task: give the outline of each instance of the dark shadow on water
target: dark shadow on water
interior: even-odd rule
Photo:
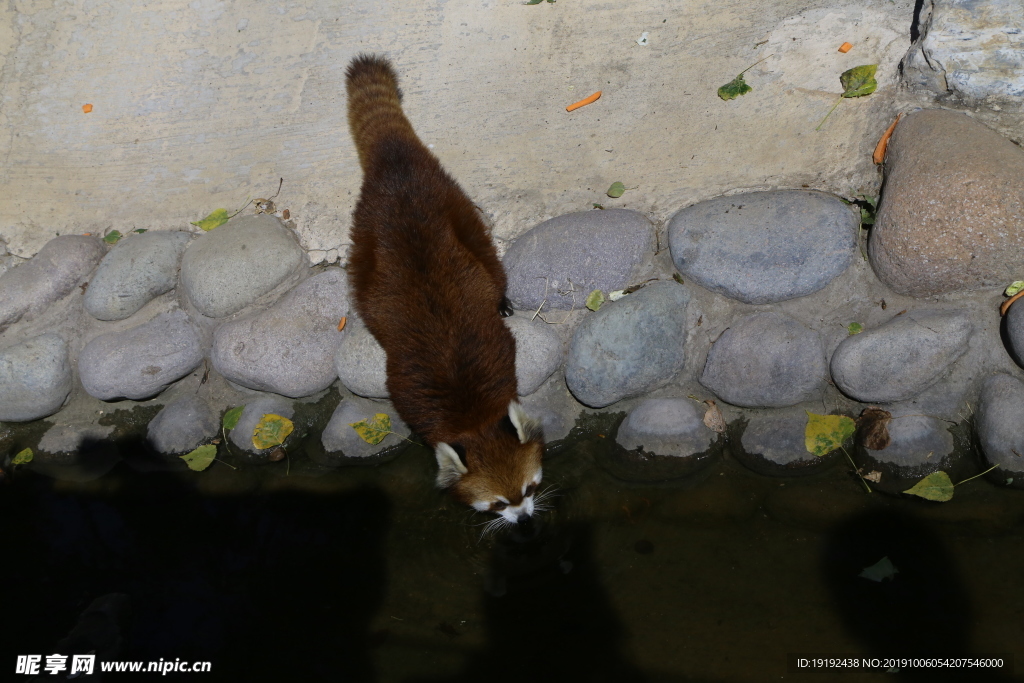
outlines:
[[[386,571],[383,545],[390,526],[391,503],[378,488],[366,488],[342,494],[260,493],[218,497],[200,495],[187,477],[138,474],[120,464],[113,474],[119,489],[109,494],[65,492],[50,479],[29,474],[0,492],[0,543],[6,559],[0,565],[0,582],[4,591],[0,614],[8,634],[1,644],[3,667],[12,666],[17,654],[52,654],[58,644],[123,660],[211,660],[212,673],[161,676],[162,680],[257,681],[373,681],[369,624],[384,597]],[[121,452],[142,446],[121,443]]]
[[[952,554],[946,549],[943,539],[922,521],[910,515],[892,510],[874,510],[854,517],[838,525],[825,539],[821,568],[825,582],[846,629],[861,643],[870,657],[956,657],[978,652],[976,644],[971,642],[972,614],[969,593]],[[943,673],[932,669],[903,669],[896,680],[907,681],[964,680],[977,681],[1002,681],[1010,678],[974,670]],[[886,556],[898,572],[890,579],[875,581],[859,576],[863,570],[874,565]]]

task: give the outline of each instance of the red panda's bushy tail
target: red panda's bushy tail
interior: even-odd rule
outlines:
[[[374,144],[386,137],[393,137],[417,139],[401,108],[401,94],[394,69],[386,58],[378,55],[363,54],[354,58],[348,67],[346,74],[349,124],[363,170],[367,171],[367,160]]]

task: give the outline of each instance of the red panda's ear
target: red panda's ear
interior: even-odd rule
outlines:
[[[448,444],[442,442],[437,445],[435,449],[435,456],[437,460],[439,468],[436,480],[438,488],[447,488],[455,484],[468,470],[459,457],[458,453]]]
[[[533,440],[540,440],[543,436],[541,423],[528,416],[523,408],[517,401],[514,400],[509,403],[509,418],[516,429],[519,440],[523,444]]]

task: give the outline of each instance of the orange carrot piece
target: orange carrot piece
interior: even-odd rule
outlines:
[[[880,164],[884,161],[889,140],[898,122],[902,116],[902,113],[899,113],[896,118],[883,134],[876,145],[872,158],[875,165]]]
[[[83,104],[82,109],[83,113],[88,113],[92,112],[93,108],[93,104]]]
[[[1001,315],[1005,316],[1011,304],[1012,304],[1018,299],[1024,297],[1024,289],[1002,303],[1000,310]]]
[[[594,102],[600,98],[602,94],[602,91],[598,91],[588,97],[583,99],[566,107],[566,111],[569,112]]]
[[[337,331],[342,331],[346,325],[347,321],[347,316],[341,318],[337,327]]]
[[[844,42],[838,49],[839,52],[844,54],[848,52],[853,48],[853,44],[849,42]]]

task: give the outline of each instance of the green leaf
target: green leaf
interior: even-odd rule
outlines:
[[[855,322],[851,322],[848,326],[848,333],[850,336],[861,333],[863,330],[863,326],[859,323]]]
[[[718,96],[723,100],[732,100],[753,90],[746,84],[742,72],[728,83],[720,87],[717,92]]]
[[[354,423],[350,423],[350,425],[364,441],[372,445],[378,445],[391,431],[391,421],[389,415],[382,413],[378,413],[370,420],[365,419]]]
[[[140,234],[146,233],[149,230],[145,229],[135,229],[133,232]]]
[[[13,458],[12,463],[14,465],[22,465],[30,463],[34,456],[34,454],[31,448],[26,448],[21,451]]]
[[[1006,296],[1013,296],[1020,292],[1024,287],[1024,281],[1020,280],[1014,282],[1006,288],[1005,293]]]
[[[877,69],[877,65],[861,65],[850,69],[841,74],[840,80],[844,90],[841,97],[848,98],[859,97],[871,94],[877,89],[877,83],[874,77]]]
[[[625,186],[622,182],[616,181],[609,188],[606,193],[608,197],[614,198],[618,198],[622,196],[626,190]]]
[[[245,407],[244,404],[227,411],[222,418],[222,424],[225,429],[230,430],[235,428]]]
[[[213,211],[206,217],[199,221],[190,223],[199,227],[205,231],[209,231],[227,222],[229,219],[228,213],[226,209],[221,208]]]
[[[262,450],[281,445],[294,428],[292,421],[282,416],[274,414],[264,414],[254,429],[252,441],[255,448]]]
[[[674,281],[675,281],[679,284],[684,284],[684,280],[682,276],[677,272],[672,275]]]
[[[954,486],[949,477],[945,472],[940,470],[927,476],[911,488],[903,492],[921,497],[928,500],[943,502],[952,499],[954,492]]]
[[[805,446],[808,451],[817,456],[823,456],[840,447],[855,432],[856,424],[853,419],[842,415],[819,415],[807,411],[808,420],[805,430]]]
[[[593,203],[593,208],[596,209],[604,210],[606,208],[602,205],[597,203]]]
[[[196,471],[202,471],[209,467],[215,459],[217,448],[215,445],[203,445],[184,455],[180,456],[191,470]]]
[[[524,4],[529,5],[535,5],[539,4],[543,1],[541,0],[529,0]]]
[[[867,209],[861,207],[861,225],[873,225],[875,221],[873,213]]]
[[[898,571],[889,558],[885,556],[875,564],[862,570],[858,576],[873,581],[880,582],[886,579],[892,580]]]
[[[605,301],[605,296],[601,290],[594,290],[587,296],[585,304],[587,308],[593,311],[598,311]]]
[[[113,230],[103,237],[103,241],[107,243],[112,245],[117,243],[121,239],[122,235],[118,230]]]

